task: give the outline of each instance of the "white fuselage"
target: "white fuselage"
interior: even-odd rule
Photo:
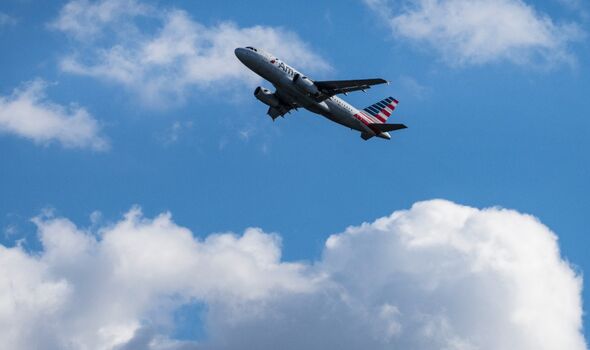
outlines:
[[[385,132],[378,135],[362,121],[363,116],[356,108],[337,96],[333,96],[319,102],[307,93],[293,83],[294,77],[298,74],[304,78],[304,75],[271,54],[258,50],[254,50],[243,48],[237,48],[235,53],[239,60],[251,70],[271,83],[276,89],[276,94],[281,100],[298,107],[302,107],[314,113],[319,114],[335,122],[364,133],[385,138],[389,138],[389,134]]]

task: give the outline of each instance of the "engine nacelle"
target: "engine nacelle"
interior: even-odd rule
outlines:
[[[295,74],[293,78],[293,82],[296,86],[297,88],[306,93],[313,96],[317,96],[321,93],[320,92],[317,87],[310,79],[305,76],[301,76],[300,74]]]
[[[276,95],[269,90],[260,86],[256,88],[254,92],[254,96],[260,101],[268,106],[276,108],[280,106],[280,102]]]

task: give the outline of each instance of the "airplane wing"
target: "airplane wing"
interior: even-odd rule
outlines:
[[[314,82],[317,88],[321,91],[322,95],[322,99],[325,99],[335,95],[343,93],[345,94],[349,92],[369,89],[373,85],[383,84],[388,82],[386,80],[379,78],[373,79],[347,80],[323,81],[316,81]]]
[[[267,113],[274,121],[277,117],[281,117],[288,113],[292,110],[297,108],[298,106],[295,101],[291,99],[280,90],[276,89],[275,93],[274,93],[281,103],[277,107],[270,106]]]
[[[281,105],[278,107],[269,107],[267,113],[273,120],[274,121],[278,116],[282,117],[291,110],[294,108]]]

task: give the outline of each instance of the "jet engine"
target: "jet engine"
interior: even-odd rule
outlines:
[[[267,105],[275,108],[279,107],[281,103],[274,93],[271,92],[267,89],[259,86],[255,89],[254,94],[254,95],[258,100]]]
[[[321,93],[320,92],[317,87],[310,79],[305,76],[301,76],[300,74],[295,74],[293,78],[293,82],[297,88],[304,92],[305,92],[312,96],[317,96]]]

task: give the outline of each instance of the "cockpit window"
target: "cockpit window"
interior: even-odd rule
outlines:
[[[256,52],[258,51],[254,48],[252,47],[246,47],[246,49],[249,49]]]

